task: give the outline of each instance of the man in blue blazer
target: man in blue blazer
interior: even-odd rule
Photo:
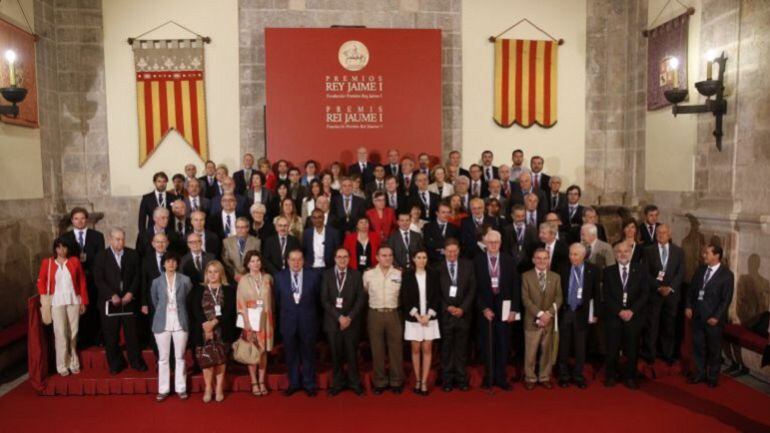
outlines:
[[[312,269],[304,266],[304,259],[302,253],[298,248],[289,252],[288,261],[289,266],[276,275],[276,300],[280,315],[279,324],[283,340],[290,387],[284,391],[284,396],[291,396],[303,387],[309,397],[317,396],[315,343],[317,339],[320,284],[320,274]]]
[[[335,253],[341,242],[339,232],[335,229],[329,226],[324,226],[324,212],[317,208],[312,211],[310,218],[312,226],[304,230],[303,237],[304,255],[307,260],[309,266],[320,271],[331,268],[334,264],[334,259]]]

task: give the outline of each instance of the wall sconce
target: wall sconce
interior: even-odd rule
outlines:
[[[719,57],[715,58],[715,53],[711,50],[707,56],[707,72],[706,80],[694,83],[699,93],[706,97],[704,104],[698,105],[678,105],[688,96],[688,89],[679,89],[678,84],[674,79],[675,84],[674,88],[664,91],[664,96],[669,102],[673,104],[672,111],[674,115],[681,114],[705,113],[712,112],[716,119],[716,125],[713,134],[716,139],[716,147],[720,152],[722,149],[722,120],[727,108],[727,103],[724,97],[724,74],[726,61],[727,59],[723,53]],[[712,79],[712,67],[715,62],[718,66],[718,80]],[[712,95],[716,98],[711,99]]]
[[[5,58],[8,63],[9,73],[9,87],[0,88],[0,93],[4,99],[11,103],[11,105],[0,105],[0,115],[4,115],[13,117],[17,117],[19,113],[19,108],[17,104],[21,103],[25,98],[27,94],[27,89],[23,88],[17,86],[15,67],[16,55],[14,51],[8,50],[5,54]]]

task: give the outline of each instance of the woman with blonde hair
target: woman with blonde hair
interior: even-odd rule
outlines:
[[[278,217],[284,217],[288,221],[290,226],[289,229],[290,234],[301,240],[304,228],[301,217],[298,214],[296,210],[296,203],[289,196],[280,201],[278,216],[275,217],[273,221],[274,225]]]
[[[431,177],[435,181],[428,186],[428,190],[439,195],[442,199],[450,196],[454,194],[454,190],[453,186],[448,179],[447,171],[445,167],[441,165],[438,165],[432,168]]]

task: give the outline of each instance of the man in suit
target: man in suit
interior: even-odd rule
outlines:
[[[515,264],[522,274],[523,269],[520,265],[527,260],[534,245],[539,242],[538,235],[538,228],[526,225],[525,220],[526,212],[524,206],[517,204],[512,207],[511,215],[512,224],[508,225],[503,228],[503,251],[511,255],[514,259]]]
[[[482,165],[481,167],[484,179],[487,183],[493,179],[499,179],[498,167],[494,166],[493,163],[494,156],[492,152],[488,150],[482,151],[481,158]]]
[[[556,239],[557,227],[552,223],[544,222],[540,224],[538,234],[540,241],[534,248],[544,248],[548,252],[549,262],[548,269],[555,272],[559,272],[564,266],[568,265],[569,260],[568,255],[568,249],[567,245],[564,241]],[[527,264],[525,268],[527,270],[531,269],[533,265]],[[530,255],[530,259],[535,258]]]
[[[704,250],[702,256],[705,263],[696,270],[691,283],[686,303],[685,316],[692,321],[692,333],[693,355],[696,367],[688,382],[694,384],[706,381],[709,387],[713,388],[717,386],[720,370],[721,358],[722,336],[724,327],[727,322],[727,313],[733,296],[734,284],[734,273],[721,263],[723,252],[721,247],[710,243]]]
[[[153,218],[154,224],[145,231],[139,233],[135,245],[137,253],[141,259],[146,255],[151,253],[153,249],[152,244],[153,239],[156,234],[162,233],[166,235],[170,245],[174,245],[174,251],[180,250],[179,240],[175,233],[168,225],[170,217],[170,213],[168,209],[164,207],[158,207],[153,212]]]
[[[656,231],[660,224],[658,223],[659,211],[658,207],[653,204],[645,206],[643,210],[644,216],[644,223],[640,224],[639,231],[641,235],[642,241],[645,245],[651,245],[656,242]]]
[[[546,389],[551,389],[551,372],[557,349],[554,345],[553,337],[554,331],[554,319],[562,304],[562,295],[561,282],[559,274],[548,269],[549,261],[548,252],[543,248],[538,248],[534,253],[533,257],[535,268],[522,275],[522,305],[524,312],[525,353],[525,389],[532,390],[538,382]],[[536,366],[539,370],[536,376]]]
[[[203,251],[210,253],[216,258],[221,257],[221,241],[217,234],[211,231],[206,230],[205,226],[206,222],[206,214],[202,211],[198,210],[192,212],[190,217],[191,233],[197,233],[201,239],[201,247]]]
[[[498,230],[495,220],[484,213],[484,203],[483,199],[476,197],[471,200],[470,205],[471,215],[462,220],[460,229],[462,249],[464,256],[471,259],[477,255],[483,253],[481,246],[481,237],[488,228]]]
[[[87,227],[89,215],[87,209],[80,207],[75,207],[70,211],[71,230],[63,234],[60,238],[68,247],[69,253],[80,258],[86,277],[86,283],[89,299],[97,300],[97,289],[93,277],[93,266],[96,255],[106,248],[103,233]],[[99,315],[97,302],[90,302],[86,307],[86,311],[80,319],[80,330],[78,336],[78,344],[81,348],[96,345],[99,339],[100,331]]]
[[[205,164],[205,174],[199,178],[200,183],[202,192],[204,196],[210,199],[214,197],[217,193],[219,188],[218,181],[216,177],[216,165],[212,160],[207,160]]]
[[[546,209],[543,202],[540,199],[541,195],[533,192],[528,194],[524,197],[525,215],[525,221],[526,225],[536,228],[543,222],[546,213]]]
[[[581,229],[581,243],[585,246],[587,255],[586,260],[590,263],[596,266],[601,270],[607,267],[615,264],[615,259],[613,249],[610,245],[602,241],[598,237],[598,231],[596,225],[589,223],[584,223]]]
[[[404,157],[401,163],[400,172],[398,175],[399,184],[401,192],[408,197],[417,189],[414,182],[414,161],[408,157]]]
[[[506,391],[510,390],[511,386],[508,382],[506,370],[511,346],[511,326],[521,313],[521,279],[509,255],[500,251],[502,241],[500,233],[495,230],[489,230],[484,237],[485,252],[477,255],[474,260],[475,274],[477,287],[476,306],[482,316],[479,321],[481,339],[480,343],[485,365],[485,374],[484,387],[489,388],[494,385]]]
[[[397,178],[389,175],[385,181],[386,205],[394,210],[396,214],[404,211],[408,212],[410,206],[408,198],[403,193],[400,189]]]
[[[578,242],[580,238],[580,229],[583,223],[583,213],[584,207],[579,203],[582,193],[580,187],[576,185],[572,185],[567,188],[567,206],[562,209],[562,214],[560,215],[565,229],[568,233],[569,238],[567,241],[571,243]]]
[[[546,205],[548,213],[553,212],[557,214],[557,215],[563,213],[567,203],[566,193],[561,192],[560,189],[562,184],[562,180],[560,176],[551,176],[549,180],[547,192],[545,198]]]
[[[235,194],[243,196],[250,187],[251,176],[256,170],[253,168],[254,164],[254,156],[250,153],[246,153],[243,157],[243,168],[235,172],[232,177],[235,185]]]
[[[215,233],[222,240],[235,235],[235,222],[237,218],[247,216],[237,210],[237,201],[236,196],[232,193],[226,191],[219,199],[221,205],[216,211],[213,207],[211,213],[208,217],[206,226],[208,230]]]
[[[469,171],[461,167],[461,158],[462,156],[460,152],[456,150],[449,152],[448,159],[447,168],[451,167],[455,167],[457,170],[457,176],[464,176],[469,177]]]
[[[258,203],[264,205],[266,209],[271,209],[275,206],[276,194],[265,186],[265,176],[260,172],[256,172],[252,177],[251,186],[246,193],[246,202],[249,209],[251,212],[251,206]],[[276,215],[269,215],[270,219]]]
[[[445,243],[445,250],[444,259],[438,261],[435,265],[439,272],[441,295],[441,309],[439,316],[440,329],[442,338],[441,351],[441,367],[442,387],[444,391],[448,392],[455,388],[464,391],[468,390],[468,376],[466,370],[468,355],[468,345],[472,316],[472,309],[476,292],[476,283],[473,262],[460,257],[460,242],[454,238],[448,238]]]
[[[653,364],[657,354],[658,337],[660,337],[661,353],[662,358],[668,365],[672,365],[676,354],[675,343],[676,320],[681,298],[685,269],[683,249],[676,245],[671,240],[670,228],[665,223],[657,226],[656,235],[657,242],[645,248],[645,261],[648,272],[648,278],[651,283],[647,312],[648,318],[642,353],[642,358],[649,364]]]
[[[385,191],[385,182],[386,176],[385,167],[379,164],[376,165],[374,165],[373,172],[373,179],[369,183],[365,184],[364,191],[366,195],[368,200],[367,207],[371,207],[371,198],[375,191]]]
[[[451,212],[449,205],[442,201],[437,208],[435,220],[427,223],[423,228],[423,237],[431,265],[443,261],[445,254],[445,242],[450,238],[459,239],[460,232],[458,228],[448,222]]]
[[[176,198],[174,195],[166,192],[168,181],[167,175],[163,172],[156,172],[153,176],[154,191],[143,195],[140,203],[138,221],[138,228],[140,233],[148,229],[152,226],[153,218],[153,211],[158,207],[164,207],[170,210],[171,204]]]
[[[607,241],[606,231],[603,225],[599,223],[599,218],[598,213],[595,208],[586,205],[583,209],[583,224],[589,223],[595,225],[597,229],[597,235],[598,239],[604,242],[608,242]]]
[[[294,201],[295,209],[301,209],[302,203],[308,193],[308,189],[301,182],[301,174],[299,168],[293,167],[289,169],[288,176],[289,176],[288,191],[288,196]]]
[[[308,228],[303,232],[303,239],[304,255],[308,265],[314,269],[321,271],[331,268],[335,262],[335,252],[341,243],[341,237],[335,228],[324,225],[324,213],[319,209],[314,209],[310,217],[313,226]]]
[[[324,272],[321,285],[321,304],[324,310],[323,326],[329,343],[333,368],[332,382],[327,394],[331,396],[338,395],[346,386],[359,396],[364,393],[358,370],[358,350],[362,320],[367,304],[367,296],[364,290],[362,276],[357,270],[349,269],[350,256],[348,251],[343,247],[336,247],[334,259],[335,267]],[[347,376],[344,370],[347,364]]]
[[[184,202],[186,206],[187,216],[189,217],[192,212],[198,210],[208,213],[210,206],[210,200],[201,194],[201,184],[198,179],[192,178],[194,179],[188,179],[186,189],[187,187],[187,197],[184,198]]]
[[[641,331],[646,321],[645,312],[649,296],[649,284],[646,270],[641,269],[640,265],[631,263],[631,248],[626,242],[618,242],[614,248],[617,263],[605,269],[603,276],[602,290],[604,295],[606,343],[607,349],[605,386],[610,387],[614,386],[616,382],[617,367],[621,348],[627,360],[622,377],[627,387],[633,390],[638,389],[637,372],[638,349]]]
[[[190,278],[193,288],[204,282],[204,271],[209,262],[216,260],[216,256],[209,252],[204,251],[202,248],[203,243],[201,235],[192,231],[187,237],[187,244],[189,252],[183,256],[180,262],[179,268],[182,273]]]
[[[353,181],[349,178],[342,178],[340,185],[340,194],[332,196],[331,211],[342,232],[354,232],[358,218],[365,215],[365,199],[353,194]]]
[[[524,172],[519,175],[517,184],[514,185],[511,194],[510,202],[513,204],[526,204],[525,197],[529,194],[535,194],[538,198],[538,204],[544,212],[546,208],[545,203],[545,194],[541,191],[535,189],[532,184],[531,174],[528,172]]]
[[[511,174],[511,179],[515,182],[517,182],[521,173],[530,171],[530,169],[523,165],[524,161],[524,152],[520,149],[516,149],[512,151],[511,159],[512,157]]]
[[[374,169],[374,164],[369,161],[369,157],[368,150],[364,147],[357,148],[357,159],[356,163],[352,164],[348,167],[348,175],[352,175],[355,174],[360,176],[363,185],[366,185],[374,179],[373,173]]]
[[[138,343],[136,317],[138,310],[140,290],[140,267],[138,255],[129,248],[125,248],[125,231],[115,228],[110,231],[109,242],[110,246],[96,256],[93,267],[94,279],[98,291],[97,302],[100,313],[105,344],[105,351],[111,375],[117,374],[125,368],[126,364],[119,345],[119,338],[121,326],[124,332],[129,363],[132,369],[139,371],[146,371],[147,367],[141,356]],[[110,303],[110,316],[105,306]],[[117,312],[127,313],[124,315],[112,315]]]
[[[164,256],[166,255],[169,244],[168,236],[161,232],[154,235],[151,242],[152,250],[148,251],[141,259],[141,293],[140,302],[142,314],[147,315],[153,310],[150,293],[152,281],[164,272],[163,263]],[[146,335],[143,337],[150,337]]]
[[[322,195],[315,199],[315,208],[321,211],[325,227],[334,228],[338,233],[341,238],[344,238],[344,234],[339,227],[340,225],[334,213],[331,212],[331,200],[327,197]],[[307,215],[305,226],[305,228],[313,227],[310,215]]]
[[[557,235],[556,239],[561,240],[566,243],[568,240],[569,236],[566,230],[564,230],[562,221],[559,215],[553,212],[550,212],[546,214],[544,222],[552,223],[557,229]]]
[[[500,184],[500,194],[509,202],[513,189],[514,185],[514,181],[511,177],[510,166],[503,164],[498,167],[498,171]]]
[[[256,237],[249,235],[249,220],[243,217],[238,217],[235,223],[236,231],[236,235],[224,239],[222,246],[222,262],[225,268],[227,275],[230,280],[239,281],[241,276],[248,271],[244,265],[244,259],[248,251],[260,251],[261,241]]]
[[[291,396],[299,390],[304,389],[308,396],[313,397],[317,394],[316,373],[316,356],[315,347],[318,329],[317,318],[319,308],[320,288],[320,275],[310,268],[304,267],[304,259],[300,250],[296,249],[288,253],[288,268],[281,271],[277,274],[275,280],[276,301],[280,316],[279,322],[284,348],[289,381],[289,386],[284,392],[284,396]]]
[[[504,194],[502,188],[502,181],[498,179],[493,179],[487,183],[488,190],[488,194],[484,201],[488,204],[491,199],[496,199],[499,203],[502,217],[507,217],[510,213],[509,209],[510,209],[509,201]]]
[[[431,180],[431,167],[430,156],[426,153],[423,152],[418,155],[417,162],[417,169],[415,170],[415,174],[420,173],[425,174],[430,182]]]
[[[476,164],[472,164],[469,168],[469,192],[471,197],[478,198],[485,198],[488,194],[487,182],[484,177],[484,174],[480,165]]]
[[[400,158],[399,151],[395,149],[390,149],[387,153],[387,162],[384,167],[386,176],[390,176],[398,178],[400,171]]]
[[[533,187],[536,191],[541,192],[545,192],[549,191],[549,184],[551,177],[543,172],[544,160],[542,156],[536,155],[531,158],[530,163],[531,175]]]
[[[184,199],[177,198],[172,204],[169,226],[180,241],[181,245],[177,246],[181,253],[186,253],[186,249],[183,241],[186,237],[187,233],[191,230],[187,209]]]
[[[239,216],[245,216],[248,214],[249,206],[246,197],[235,193],[235,185],[233,179],[226,175],[220,176],[219,185],[219,190],[215,196],[210,200],[210,210],[209,214],[211,215],[220,213],[222,209],[222,198],[227,194],[232,194],[236,201],[235,209]]]
[[[422,215],[421,219],[426,221],[431,220],[435,220],[436,212],[439,203],[441,199],[439,195],[431,192],[428,189],[428,176],[423,173],[417,173],[414,177],[417,190],[415,192],[411,197],[411,207],[417,206],[421,209]]]
[[[459,196],[461,200],[462,208],[466,210],[470,209],[470,202],[473,197],[471,195],[469,191],[470,183],[470,178],[464,175],[459,175],[461,176],[456,177],[453,183],[454,189],[455,194]]]
[[[276,234],[268,238],[262,247],[263,262],[268,273],[274,276],[287,267],[288,252],[294,250],[301,250],[300,242],[297,238],[289,234],[289,222],[285,217],[281,216],[276,218],[275,224]]]
[[[184,169],[184,180],[185,188],[186,188],[189,181],[193,179],[197,180],[197,169],[196,165],[192,163],[187,163],[189,164],[185,164]]]
[[[573,243],[569,249],[569,256],[570,266],[564,267],[560,272],[563,291],[563,302],[559,314],[559,351],[558,355],[559,371],[559,386],[565,388],[569,386],[570,381],[581,389],[587,388],[583,372],[586,355],[588,325],[597,321],[599,304],[596,296],[599,292],[600,274],[599,270],[592,264],[585,262],[586,252],[585,245],[578,243]],[[574,365],[570,372],[569,359],[572,351],[574,355]]]
[[[398,214],[397,224],[399,229],[393,232],[387,240],[387,244],[392,250],[395,266],[401,270],[410,269],[412,266],[412,257],[418,251],[424,249],[423,237],[420,233],[410,229],[411,223],[411,218],[408,212],[403,212]]]

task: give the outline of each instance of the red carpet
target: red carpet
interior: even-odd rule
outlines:
[[[27,382],[0,399],[0,432],[211,432],[230,433],[240,431],[293,432],[389,432],[406,430],[452,432],[503,432],[526,431],[593,432],[692,432],[707,433],[727,431],[770,432],[770,397],[725,377],[717,389],[687,385],[681,376],[668,376],[655,381],[645,381],[639,391],[630,391],[621,386],[608,390],[595,381],[586,391],[574,388],[526,391],[518,384],[511,393],[497,392],[491,396],[479,388],[463,393],[455,391],[448,395],[436,389],[427,399],[410,394],[357,397],[349,392],[331,399],[323,394],[313,399],[300,394],[288,399],[275,392],[265,398],[256,398],[246,393],[228,394],[225,402],[204,404],[200,401],[201,393],[192,394],[191,400],[183,402],[172,396],[165,403],[157,404],[151,395],[98,396],[90,397],[39,397]]]

